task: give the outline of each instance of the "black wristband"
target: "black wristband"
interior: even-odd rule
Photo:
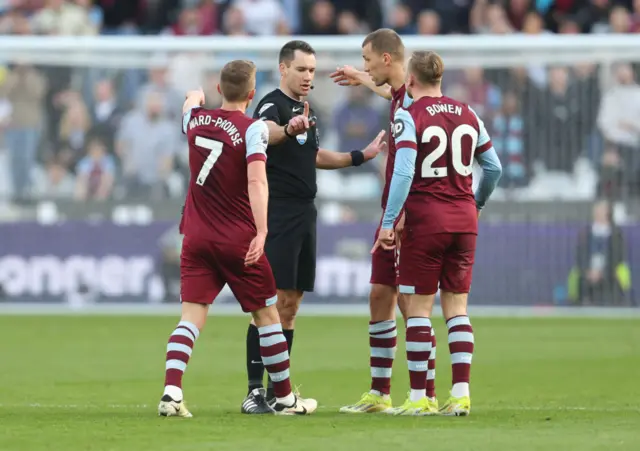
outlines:
[[[359,166],[365,162],[365,157],[363,152],[359,150],[355,150],[350,152],[352,161],[352,166]]]
[[[284,125],[284,129],[283,129],[285,136],[287,136],[289,138],[293,138],[294,136],[289,134],[288,131],[288,125],[289,125],[288,123]]]

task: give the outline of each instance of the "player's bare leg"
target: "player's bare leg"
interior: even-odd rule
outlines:
[[[435,295],[418,295],[405,293],[407,319],[406,324],[406,347],[411,389],[407,400],[402,406],[388,411],[389,414],[420,416],[437,414],[437,408],[427,396],[426,389],[428,364],[432,346],[431,335],[432,331],[430,318],[432,313]]]
[[[390,395],[392,368],[397,346],[397,333],[395,315],[395,311],[397,300],[397,287],[380,284],[372,284],[369,298],[370,314],[369,332],[370,356],[371,388],[369,392],[363,394],[360,400],[354,404],[345,406],[339,410],[343,413],[372,413],[383,412],[392,406]]]
[[[166,357],[165,384],[164,392],[158,408],[159,416],[176,416],[186,418],[193,417],[185,406],[182,388],[182,378],[188,364],[195,342],[206,322],[209,305],[183,302],[181,319],[168,341]]]
[[[272,305],[258,310],[252,313],[253,319],[258,329],[259,333],[261,356],[263,363],[273,385],[273,389],[276,401],[273,406],[275,413],[281,415],[304,415],[313,413],[317,407],[317,402],[312,399],[303,399],[292,392],[290,380],[290,362],[287,342],[284,336],[280,318],[276,307]]]
[[[451,396],[441,410],[440,414],[452,416],[467,416],[470,412],[470,372],[474,347],[474,339],[473,330],[467,312],[467,293],[457,293],[441,290],[441,301],[443,313],[447,323],[449,342],[449,349],[451,354],[452,370],[452,385]]]

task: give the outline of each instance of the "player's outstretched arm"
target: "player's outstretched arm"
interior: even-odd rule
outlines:
[[[386,149],[386,144],[383,140],[385,132],[381,131],[371,143],[362,151],[356,150],[349,153],[342,152],[338,152],[320,148],[317,153],[316,160],[316,167],[319,169],[339,169],[354,166],[358,166],[365,162],[369,161],[375,157]]]
[[[345,65],[347,66],[338,67],[330,76],[337,85],[344,86],[364,86],[368,88],[378,95],[388,100],[392,100],[391,88],[389,85],[377,86],[366,72],[358,70],[351,66]]]

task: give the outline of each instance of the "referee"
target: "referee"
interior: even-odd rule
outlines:
[[[279,88],[265,95],[256,107],[254,118],[266,121],[269,129],[269,146],[267,150],[267,172],[269,188],[268,231],[265,251],[272,268],[277,288],[277,306],[290,353],[294,335],[295,317],[304,293],[314,291],[316,260],[316,226],[317,212],[314,202],[317,190],[316,179],[316,169],[335,169],[357,166],[376,157],[383,148],[383,131],[363,151],[357,150],[346,153],[327,150],[319,147],[319,135],[313,110],[304,99],[313,87],[316,65],[315,51],[307,42],[296,40],[284,44],[279,55],[279,69],[281,76]],[[251,322],[247,334],[247,367],[249,392],[242,405],[242,412],[251,414],[266,413],[270,410],[266,404],[275,399],[271,385],[265,393],[263,386],[264,368],[261,358],[258,328]]]

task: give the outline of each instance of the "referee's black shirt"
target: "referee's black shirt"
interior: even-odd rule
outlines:
[[[317,190],[316,173],[316,156],[319,146],[319,136],[315,124],[305,133],[292,138],[286,138],[281,144],[267,147],[267,173],[270,195],[271,199],[286,199],[312,202],[315,198]],[[255,109],[254,118],[272,121],[279,125],[283,126],[288,123],[291,118],[302,113],[304,109],[304,102],[297,101],[284,94],[280,89],[276,89],[263,97]],[[309,117],[315,116],[311,107]]]

